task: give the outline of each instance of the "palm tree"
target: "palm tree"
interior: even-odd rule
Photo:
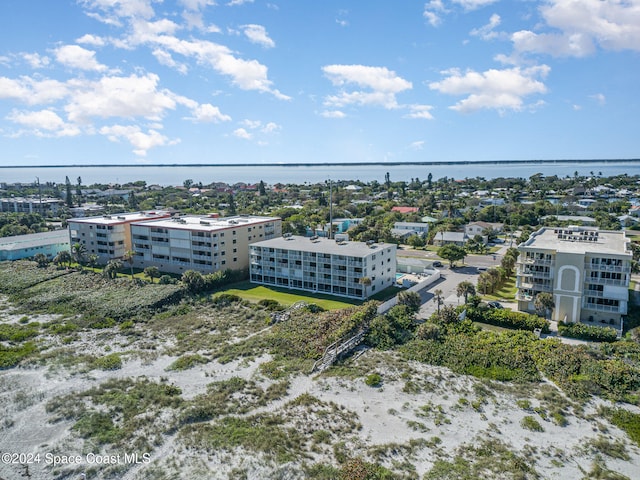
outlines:
[[[38,267],[43,268],[47,266],[49,262],[49,261],[45,254],[41,253],[36,253],[38,254],[34,255],[33,260],[37,262],[38,266]]]
[[[476,288],[471,282],[467,281],[462,281],[464,282],[459,283],[456,290],[457,297],[464,296],[464,303],[467,304],[469,295],[476,295]]]
[[[435,297],[437,306],[437,311],[439,317],[440,315],[440,306],[442,305],[443,301],[442,297],[443,291],[440,289],[436,289],[434,292]]]
[[[368,297],[367,292],[367,287],[371,285],[371,279],[368,277],[361,277],[359,280],[359,284],[363,285],[364,288],[365,298]]]
[[[122,263],[118,260],[110,260],[105,267],[103,271],[103,273],[107,278],[111,279],[115,279],[117,276],[118,271],[122,268]]]
[[[64,250],[64,251],[59,252],[54,259],[53,262],[58,265],[62,265],[67,264],[69,267],[72,259],[71,255],[69,251]]]
[[[88,256],[87,262],[91,268],[95,271],[95,268],[97,264],[99,257],[99,256],[95,254],[92,254]]]
[[[134,277],[133,266],[135,258],[136,252],[131,250],[127,250],[129,251],[126,251],[123,257],[123,260],[129,264],[130,268],[131,276],[132,281]]]
[[[78,242],[71,245],[71,253],[75,261],[77,262],[81,270],[86,252],[86,248],[84,244]]]
[[[534,307],[538,313],[546,318],[549,311],[555,309],[555,303],[552,294],[547,292],[541,292],[535,295],[534,302]]]
[[[150,278],[151,283],[154,283],[154,278],[158,278],[160,277],[160,273],[158,268],[154,266],[149,266],[144,269],[144,274],[148,277]]]

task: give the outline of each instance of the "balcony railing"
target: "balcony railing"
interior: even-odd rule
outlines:
[[[631,273],[631,266],[618,266],[602,264],[592,264],[588,262],[585,262],[585,270],[598,271],[616,272],[623,273]]]
[[[590,303],[584,302],[582,308],[586,310],[591,310],[596,311],[613,313],[622,314],[627,314],[627,308],[626,303],[618,306],[601,305]]]
[[[515,295],[516,300],[523,301],[532,301],[533,299],[533,295],[530,294],[518,293]]]

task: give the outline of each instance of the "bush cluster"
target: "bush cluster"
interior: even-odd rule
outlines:
[[[610,327],[604,327],[587,325],[580,323],[572,323],[558,322],[558,333],[560,336],[600,342],[615,342],[617,339],[617,334],[616,330]]]
[[[467,311],[467,316],[470,320],[474,321],[498,326],[506,328],[534,331],[536,329],[541,329],[543,333],[550,333],[549,322],[543,318],[538,316],[522,312],[518,312],[506,309],[469,308]]]

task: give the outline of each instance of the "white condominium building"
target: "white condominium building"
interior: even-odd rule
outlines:
[[[582,322],[612,325],[617,329],[621,328],[623,316],[627,314],[632,254],[629,247],[629,241],[623,231],[604,231],[589,227],[544,227],[536,232],[525,242],[517,246],[520,253],[517,262],[517,297],[519,311],[534,311],[534,298],[540,292],[552,293],[554,301],[553,320],[568,322]]]
[[[394,284],[396,269],[396,244],[354,242],[314,237],[309,238],[305,237],[286,235],[286,236],[256,243],[250,246],[250,279],[253,283],[276,286],[361,299],[364,299]]]
[[[136,254],[134,266],[141,268],[156,266],[161,272],[182,273],[188,270],[195,270],[205,274],[227,269],[238,270],[249,268],[249,244],[281,236],[281,219],[274,217],[252,216],[237,216],[225,218],[187,215],[173,218],[137,222],[131,223],[131,233],[133,248]]]
[[[110,260],[122,258],[126,252],[132,250],[130,223],[145,220],[150,220],[169,217],[170,213],[163,211],[145,212],[128,213],[68,219],[68,225],[70,242],[72,246],[78,242],[84,246],[87,255],[98,255],[98,263],[105,264]]]

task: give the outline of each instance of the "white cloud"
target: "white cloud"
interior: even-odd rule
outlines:
[[[94,35],[88,34],[86,34],[76,40],[76,42],[80,44],[84,44],[96,46],[102,46],[106,45],[106,42],[104,38]]]
[[[226,4],[229,6],[235,6],[242,5],[248,3],[252,3],[255,1],[253,0],[232,0]]]
[[[524,98],[530,95],[546,93],[546,86],[537,78],[545,78],[550,69],[546,64],[523,69],[517,67],[500,70],[492,69],[480,73],[471,70],[463,73],[456,69],[449,70],[442,73],[448,76],[443,81],[429,83],[429,87],[442,93],[467,97],[449,108],[465,113],[473,112],[483,109],[495,109],[501,111],[513,110],[518,112],[524,108]]]
[[[452,0],[452,3],[457,4],[461,6],[466,10],[475,10],[488,5],[495,3],[500,0]]]
[[[521,52],[543,53],[555,56],[569,56],[582,57],[595,52],[596,45],[605,50],[629,50],[640,51],[640,6],[637,0],[630,1],[614,0],[547,0],[539,9],[547,25],[556,31],[537,33],[526,30],[514,33],[512,39],[516,51]]]
[[[118,142],[123,139],[130,143],[134,148],[134,153],[139,156],[146,156],[148,150],[156,147],[177,144],[178,140],[171,141],[165,136],[155,130],[151,129],[144,133],[138,125],[114,125],[102,127],[99,131],[100,134],[105,135],[111,142]]]
[[[37,136],[53,136],[57,137],[70,136],[76,136],[81,133],[79,127],[67,123],[53,111],[47,110],[28,112],[13,110],[6,118],[15,123],[31,129],[31,133]]]
[[[63,82],[48,79],[38,80],[24,76],[17,79],[12,79],[5,77],[0,77],[0,98],[13,99],[29,105],[34,105],[51,103],[62,99],[68,95],[69,91],[68,85]]]
[[[320,113],[320,115],[326,118],[343,118],[347,117],[345,113],[339,110],[325,110]]]
[[[495,38],[499,36],[499,34],[493,30],[500,25],[501,21],[501,17],[497,14],[493,14],[489,19],[489,23],[477,29],[474,29],[469,33],[473,36],[477,36],[485,40],[490,40]]]
[[[591,95],[588,97],[596,101],[601,106],[606,104],[606,99],[605,95],[601,93],[596,93],[598,94]]]
[[[408,148],[412,150],[422,150],[424,147],[425,141],[415,141],[410,144]]]
[[[132,75],[128,77],[104,77],[95,82],[85,81],[74,81],[74,91],[69,102],[65,107],[68,114],[69,119],[75,122],[86,122],[93,117],[103,118],[116,117],[126,118],[143,117],[150,120],[159,120],[167,109],[174,109],[176,105],[175,97],[170,91],[158,91],[157,87],[158,81],[157,75],[149,74],[143,76]]]
[[[105,16],[90,15],[94,18],[108,24],[119,24],[117,17],[125,17],[152,18],[154,15],[154,11],[151,5],[154,0],[77,0],[87,8],[102,11]]]
[[[406,118],[419,119],[426,119],[430,120],[434,118],[430,112],[434,107],[427,105],[409,105],[410,112],[404,116]]]
[[[251,140],[252,136],[246,129],[242,128],[239,128],[233,131],[233,135],[238,138],[246,140]]]
[[[228,121],[231,121],[231,116],[224,114],[222,114],[219,108],[210,104],[202,104],[195,107],[192,111],[193,115],[193,119],[198,122],[212,122],[216,123]]]
[[[204,9],[207,6],[212,6],[216,5],[216,2],[212,0],[179,0],[179,3],[183,5],[186,9],[196,11]]]
[[[281,126],[273,122],[269,122],[262,128],[261,132],[269,134],[270,133],[274,133],[281,130]]]
[[[185,63],[178,62],[172,57],[170,53],[164,50],[158,49],[154,49],[152,52],[153,55],[160,64],[174,69],[180,73],[184,75],[188,72],[188,67]]]
[[[42,68],[49,66],[50,62],[50,58],[46,56],[42,56],[37,53],[25,53],[21,55],[26,62],[33,68],[37,69]]]
[[[264,26],[253,24],[249,24],[241,27],[246,37],[253,43],[259,44],[266,48],[271,48],[275,47],[275,43],[268,35]]]
[[[76,45],[65,45],[54,50],[54,54],[58,62],[66,66],[82,70],[87,70],[100,72],[107,70],[106,66],[99,63],[95,58],[95,52]]]
[[[424,8],[423,15],[432,26],[435,27],[439,26],[442,22],[442,15],[448,13],[444,6],[441,0],[432,0],[425,4]]]
[[[327,65],[322,68],[328,79],[336,86],[343,87],[349,85],[370,89],[372,91],[362,91],[358,90],[351,92],[342,91],[338,95],[328,96],[325,100],[325,106],[343,107],[350,104],[363,105],[378,105],[388,109],[398,108],[396,94],[412,88],[412,83],[400,77],[394,72],[384,67],[375,67],[360,65]]]

